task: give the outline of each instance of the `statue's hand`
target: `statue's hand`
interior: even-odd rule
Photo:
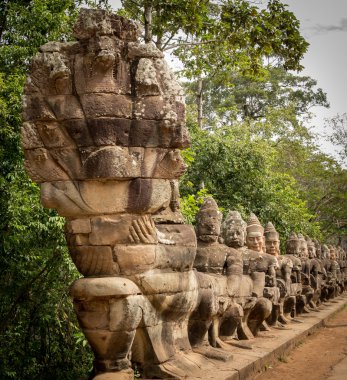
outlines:
[[[135,243],[154,244],[158,243],[156,228],[154,222],[150,216],[146,215],[133,221],[129,229],[131,242]]]

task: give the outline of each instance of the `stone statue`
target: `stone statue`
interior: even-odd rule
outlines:
[[[317,257],[316,250],[316,246],[313,240],[309,239],[311,238],[307,236],[305,237],[307,244],[308,251],[310,270],[310,284],[314,291],[313,297],[310,304],[313,309],[317,310],[317,307],[320,305],[322,284],[324,275],[320,261]]]
[[[271,320],[267,319],[270,325],[276,325],[277,321],[283,324],[287,324],[295,305],[295,293],[292,292],[292,284],[291,277],[293,266],[292,261],[287,257],[280,254],[280,242],[279,235],[272,223],[269,221],[265,228],[264,234],[266,246],[266,252],[276,258],[278,263],[278,267],[276,271],[276,284],[280,291],[280,296],[278,305],[273,305]]]
[[[310,312],[307,308],[307,300],[305,295],[303,291],[304,286],[303,284],[305,280],[303,277],[301,255],[302,245],[299,239],[297,234],[292,232],[286,241],[286,256],[291,260],[293,264],[292,277],[292,286],[293,292],[296,296],[296,302],[295,309],[292,314],[294,316],[303,312]]]
[[[340,267],[337,260],[337,251],[335,246],[331,245],[329,248],[329,262],[328,267],[333,279],[334,279],[335,283],[335,292],[334,296],[336,297],[342,293],[341,272]]]
[[[316,308],[312,301],[314,295],[314,291],[311,285],[310,262],[309,258],[307,242],[304,237],[300,232],[297,236],[298,240],[299,250],[299,256],[301,261],[302,273],[301,279],[303,287],[302,294],[306,296],[305,305],[299,309],[299,312],[309,312],[309,307],[313,307],[316,311]]]
[[[196,237],[193,227],[184,224],[179,208],[178,179],[186,168],[178,150],[189,146],[189,138],[185,126],[185,109],[183,91],[163,58],[163,53],[151,44],[142,44],[137,41],[140,33],[136,24],[119,16],[100,10],[82,9],[74,29],[75,42],[51,42],[43,45],[33,60],[25,88],[22,136],[27,171],[33,180],[40,184],[42,204],[46,207],[55,208],[66,220],[66,237],[71,256],[79,272],[84,276],[71,286],[71,294],[80,325],[95,355],[93,375],[95,379],[102,378],[103,374],[110,374],[109,379],[133,379],[131,362],[137,364],[145,376],[161,378],[179,376],[181,365],[189,373],[189,364],[179,352],[191,350],[187,332],[189,316],[196,307],[199,296],[199,284],[193,265],[196,252]]]
[[[277,286],[276,275],[276,271],[279,267],[277,258],[265,252],[266,250],[266,245],[264,233],[264,229],[255,215],[251,214],[247,224],[246,233],[247,231],[246,240],[246,244],[249,250],[252,250],[260,255],[256,262],[255,270],[252,275],[254,280],[259,281],[263,273],[265,273],[265,285],[263,293],[264,296],[272,302],[271,310],[279,308],[280,291]],[[265,321],[258,327],[264,330],[269,330],[269,328]],[[273,325],[277,324],[275,321]]]
[[[322,246],[321,244],[317,239],[313,240],[315,247],[316,251],[315,252],[316,256],[316,260],[319,262],[320,268],[322,275],[321,286],[320,293],[321,291],[320,299],[320,303],[324,303],[328,301],[328,293],[329,295],[327,280],[327,272],[326,272],[324,260],[323,261]]]
[[[337,290],[336,277],[334,277],[334,273],[331,270],[333,269],[331,265],[332,264],[330,258],[330,250],[328,246],[329,245],[323,244],[322,247],[322,254],[321,252],[322,259],[322,263],[325,269],[326,273],[326,296],[327,300],[331,300],[336,296]]]
[[[213,198],[209,197],[205,199],[196,217],[197,221],[196,227],[198,243],[194,266],[197,270],[200,287],[198,306],[191,316],[189,328],[190,339],[194,351],[216,358],[220,354],[206,349],[205,335],[208,331],[208,342],[213,347],[225,347],[219,337],[221,334],[225,340],[234,335],[243,315],[242,309],[235,301],[239,295],[242,278],[242,257],[238,251],[223,244],[219,240],[222,214]]]
[[[225,244],[238,250],[242,256],[243,262],[243,274],[239,300],[244,310],[244,316],[238,330],[238,335],[239,339],[251,339],[257,334],[263,322],[271,314],[272,305],[270,301],[264,297],[265,279],[265,273],[268,269],[268,263],[262,257],[260,252],[262,247],[262,230],[259,237],[258,235],[259,226],[247,225],[243,220],[237,211],[230,211],[222,225],[222,235]],[[249,243],[260,251],[255,251],[245,246],[247,229],[247,234],[249,234]]]

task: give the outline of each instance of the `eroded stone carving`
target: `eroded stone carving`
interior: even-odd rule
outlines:
[[[242,308],[236,302],[239,295],[242,278],[242,258],[238,251],[223,244],[219,240],[222,215],[216,203],[213,198],[206,198],[197,215],[197,233],[198,245],[194,266],[198,271],[197,275],[200,287],[199,301],[196,309],[190,317],[189,332],[190,338],[194,351],[213,358],[222,358],[226,355],[212,350],[209,346],[221,348],[227,348],[220,338],[226,341],[231,340],[243,316]]]
[[[95,354],[94,369],[95,379],[104,373],[113,374],[112,379],[132,379],[131,362],[138,365],[144,375],[162,377],[179,376],[182,367],[189,372],[190,365],[174,358],[181,350],[191,351],[187,330],[189,316],[197,307],[200,286],[196,273],[192,268],[196,252],[196,237],[193,227],[184,224],[179,208],[178,179],[186,169],[178,149],[189,147],[190,140],[185,127],[185,109],[183,91],[163,59],[163,54],[150,44],[138,44],[139,28],[134,22],[104,11],[83,9],[73,30],[78,42],[66,43],[53,42],[43,45],[33,61],[25,89],[22,133],[26,167],[30,175],[41,187],[41,199],[44,206],[57,209],[59,214],[66,217],[66,237],[71,257],[84,278],[77,280],[70,289],[80,325]]]
[[[276,284],[280,293],[278,304],[273,304],[272,314],[268,321],[269,325],[277,325],[279,322],[283,324],[288,324],[292,312],[294,308],[296,299],[295,298],[296,291],[293,289],[291,275],[292,275],[293,263],[288,257],[280,254],[280,240],[279,235],[274,226],[270,221],[266,226],[264,233],[267,253],[276,257],[278,264],[276,271]]]
[[[272,307],[271,301],[264,297],[265,279],[266,273],[269,267],[269,262],[262,257],[262,245],[263,227],[252,218],[247,225],[237,211],[230,211],[222,225],[222,236],[226,245],[239,251],[243,261],[243,274],[238,301],[244,310],[244,315],[238,329],[238,335],[239,339],[252,339],[258,332],[265,319],[270,315]],[[245,246],[246,240],[247,233],[249,245],[258,250],[258,251],[253,250]]]

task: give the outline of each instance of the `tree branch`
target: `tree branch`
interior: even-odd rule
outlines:
[[[173,45],[170,45],[165,49],[162,51],[166,50],[165,51],[176,48],[176,47],[187,46],[195,46],[204,45],[216,42],[218,40],[214,39],[213,40],[201,42],[184,42]]]

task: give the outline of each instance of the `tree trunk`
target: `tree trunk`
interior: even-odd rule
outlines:
[[[145,43],[150,43],[152,40],[152,5],[151,1],[146,1],[144,7],[144,11],[145,31]]]
[[[198,125],[200,129],[202,129],[203,123],[203,82],[202,78],[199,78],[197,84],[196,100],[197,108],[197,115],[198,113],[197,119]]]

